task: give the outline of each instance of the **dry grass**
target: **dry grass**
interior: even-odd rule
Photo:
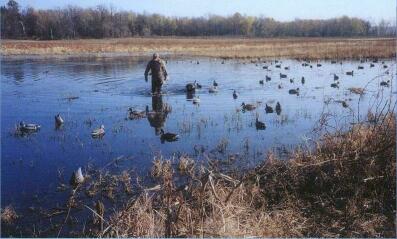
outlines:
[[[116,54],[137,55],[142,55],[149,54],[155,51],[176,55],[236,58],[279,57],[298,58],[321,59],[353,58],[370,57],[382,57],[387,58],[395,56],[396,43],[395,39],[387,38],[362,38],[356,39],[334,38],[296,38],[274,39],[244,38],[134,38],[122,38],[124,39],[76,40],[38,41],[16,40],[3,40],[0,48],[2,55],[70,55],[74,56],[85,55],[99,56]]]
[[[241,237],[245,236],[280,237],[395,237],[396,201],[396,155],[395,121],[394,114],[389,113],[385,115],[377,115],[376,122],[357,124],[348,131],[324,135],[317,143],[315,148],[311,151],[297,149],[290,157],[288,161],[278,159],[270,153],[263,164],[244,175],[223,174],[215,168],[208,169],[202,168],[195,171],[184,184],[177,186],[176,176],[172,170],[155,170],[159,185],[155,190],[145,191],[129,201],[127,206],[112,215],[107,228],[96,236],[123,237]],[[155,169],[161,168],[163,163],[155,161]],[[164,161],[168,168],[170,163]]]
[[[18,219],[18,215],[16,213],[14,209],[11,205],[7,206],[5,208],[1,210],[1,221],[7,224],[12,224]]]

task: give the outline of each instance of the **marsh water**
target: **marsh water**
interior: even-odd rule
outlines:
[[[324,114],[333,115],[329,123],[334,127],[349,127],[358,115],[366,116],[376,97],[393,98],[392,87],[395,66],[393,60],[381,60],[370,67],[371,61],[345,61],[334,64],[329,61],[312,62],[304,68],[301,61],[284,59],[277,63],[272,59],[264,59],[254,62],[247,60],[229,60],[201,58],[167,58],[167,69],[170,76],[161,96],[151,96],[150,91],[150,82],[145,82],[143,75],[148,58],[114,57],[110,58],[20,59],[1,59],[1,206],[13,205],[17,212],[23,212],[34,204],[51,207],[57,204],[62,197],[57,194],[58,176],[61,171],[67,179],[72,171],[91,164],[102,168],[117,157],[128,158],[120,167],[134,170],[139,175],[147,175],[154,157],[160,155],[165,158],[177,157],[182,154],[188,154],[201,161],[209,158],[224,160],[233,154],[242,156],[245,160],[239,163],[239,168],[250,168],[262,161],[269,150],[282,154],[298,145],[309,145],[316,136],[312,131]],[[130,120],[126,117],[128,108],[144,111],[147,105],[152,112],[165,108],[172,110],[155,120],[142,119]],[[41,128],[38,132],[26,135],[14,135],[15,127],[21,121],[40,124]],[[200,98],[200,104],[192,104],[192,96],[185,94],[185,85],[196,81],[203,86],[194,94]],[[162,142],[159,135],[160,129],[179,134],[179,140],[175,142]],[[101,125],[105,126],[106,134],[101,139],[93,139],[90,132]],[[278,101],[282,109],[280,114],[265,112],[265,105],[275,106]],[[61,128],[54,128],[54,116],[60,113],[66,122]],[[241,111],[242,102],[257,105],[257,110],[245,112]],[[366,92],[363,96],[349,92],[350,87],[364,87]],[[266,124],[266,130],[257,130],[255,126],[256,115]],[[214,80],[219,84],[217,93],[208,93]],[[330,86],[334,81],[334,73],[339,76],[339,89]],[[299,88],[299,95],[289,95],[289,89]],[[390,87],[380,86],[380,81],[391,80]],[[264,80],[267,74],[272,79],[262,85],[258,81]],[[239,95],[236,100],[232,96],[234,89]],[[287,78],[280,79],[280,73],[286,74]],[[354,69],[354,76],[345,74]],[[348,107],[343,107],[341,101],[346,101]],[[281,64],[281,68],[275,68],[276,64]],[[306,82],[300,82],[303,76]]]

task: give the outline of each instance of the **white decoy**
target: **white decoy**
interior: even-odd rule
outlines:
[[[41,127],[41,126],[37,124],[33,124],[31,123],[25,124],[22,120],[19,124],[19,129],[22,131],[30,131],[28,132],[38,131]]]
[[[199,104],[200,103],[200,99],[198,95],[197,97],[194,97],[193,100],[193,104]]]
[[[218,91],[217,87],[215,86],[209,88],[209,93],[217,93]]]
[[[233,98],[236,99],[238,98],[238,95],[235,89],[233,93]]]
[[[100,128],[96,129],[93,130],[91,134],[92,137],[100,137],[104,135],[105,133],[105,129],[104,125],[101,125]]]
[[[65,122],[64,121],[60,114],[57,114],[55,117],[55,124],[57,125],[61,125]]]

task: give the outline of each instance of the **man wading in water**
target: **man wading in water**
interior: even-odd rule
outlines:
[[[161,88],[163,84],[163,82],[167,80],[167,73],[164,62],[160,59],[159,54],[155,53],[153,54],[153,58],[152,60],[148,62],[144,75],[145,75],[145,80],[148,81],[148,75],[149,71],[151,71],[152,79],[152,94],[161,94]]]

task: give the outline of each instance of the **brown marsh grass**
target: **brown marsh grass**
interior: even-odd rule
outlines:
[[[358,38],[354,39],[344,38],[289,38],[271,39],[249,38],[165,38],[137,38],[69,40],[40,41],[18,40],[2,40],[1,48],[1,54],[6,56],[11,55],[38,55],[42,56],[65,55],[75,56],[88,55],[93,56],[116,55],[120,54],[129,55],[143,55],[158,52],[175,55],[190,56],[196,56],[232,58],[254,58],[263,57],[276,58],[280,57],[318,59],[332,59],[355,58],[371,57],[388,58],[395,56],[396,40],[392,38]]]

